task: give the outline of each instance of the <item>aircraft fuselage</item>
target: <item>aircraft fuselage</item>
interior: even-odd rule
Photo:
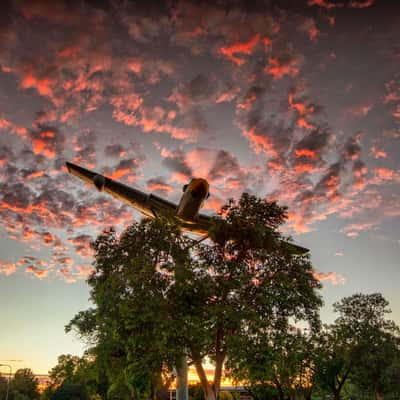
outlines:
[[[186,222],[190,223],[191,221],[196,222],[197,217],[198,213],[204,202],[208,198],[209,194],[209,186],[208,182],[204,179],[200,178],[195,178],[190,181],[190,183],[184,186],[183,190],[184,192],[178,205],[176,212],[176,217]]]

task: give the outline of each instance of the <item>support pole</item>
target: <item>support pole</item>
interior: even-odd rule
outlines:
[[[186,355],[183,355],[179,361],[179,364],[176,369],[177,371],[176,397],[176,400],[188,400],[188,376],[187,359]]]

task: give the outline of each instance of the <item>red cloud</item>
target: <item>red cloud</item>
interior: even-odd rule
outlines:
[[[107,175],[112,179],[117,180],[124,176],[129,175],[132,171],[129,169],[118,169],[113,172],[114,173]]]
[[[76,268],[78,271],[78,276],[82,278],[87,279],[89,276],[94,270],[94,268],[90,266],[80,265],[76,266]]]
[[[215,101],[216,103],[229,102],[233,100],[238,94],[240,92],[240,88],[233,88],[229,90],[225,92],[224,92],[217,97]]]
[[[271,57],[268,60],[268,64],[265,68],[265,72],[273,76],[274,79],[279,79],[286,75],[293,77],[296,77],[299,73],[300,70],[299,65],[299,61],[297,58],[291,57],[287,59],[281,58],[283,59]]]
[[[62,151],[64,142],[64,136],[56,130],[52,128],[43,128],[38,131],[33,131],[30,133],[32,142],[32,150],[35,155],[43,155],[49,158],[55,158],[58,152]]]
[[[38,278],[41,279],[47,277],[49,270],[42,269],[34,266],[33,265],[29,265],[31,266],[26,267],[25,271],[34,275]]]
[[[147,184],[147,189],[150,191],[158,191],[162,192],[166,194],[170,193],[173,191],[173,187],[170,185],[159,180],[150,180]]]
[[[296,101],[294,99],[294,94],[295,93],[291,92],[288,97],[289,105],[289,109],[295,109],[298,114],[297,125],[300,127],[307,129],[311,129],[315,128],[314,126],[306,121],[305,116],[311,115],[316,111],[314,106],[312,105],[308,105],[299,101],[300,100]]]
[[[273,157],[279,157],[279,155],[275,149],[272,140],[265,134],[256,132],[254,127],[243,133],[245,137],[247,137],[254,148],[255,152],[259,153],[262,151]]]
[[[228,47],[221,47],[219,50],[221,53],[237,65],[239,66],[243,64],[246,60],[233,56],[236,54],[243,54],[250,55],[253,50],[255,46],[260,42],[260,36],[257,32],[249,41],[245,42],[236,43]]]
[[[329,272],[325,273],[321,272],[314,272],[314,277],[319,280],[322,281],[329,281],[332,285],[336,286],[337,285],[343,285],[346,281],[345,277],[339,275],[334,272]]]
[[[385,182],[396,181],[400,179],[400,173],[398,173],[394,170],[382,167],[379,167],[375,169],[375,177],[373,178],[371,183],[376,184],[381,184]]]
[[[343,5],[332,3],[330,1],[326,0],[309,0],[308,3],[309,6],[311,6],[315,5],[323,8],[328,9],[339,7],[342,7]]]
[[[316,159],[317,157],[317,153],[313,150],[308,149],[304,148],[305,149],[296,149],[295,152],[295,156],[298,157],[305,157],[313,159]]]
[[[53,87],[54,83],[51,79],[47,78],[38,78],[30,71],[23,77],[20,85],[24,89],[35,88],[41,96],[53,97]]]
[[[387,153],[384,150],[380,149],[376,146],[372,146],[370,150],[371,155],[375,158],[377,159],[381,158],[385,158],[387,157]]]
[[[334,3],[330,1],[326,0],[309,0],[307,5],[311,6],[315,5],[325,9],[340,8],[344,7],[345,5],[343,2],[338,2]],[[347,7],[352,8],[366,8],[372,6],[375,2],[375,0],[367,0],[363,1],[351,1],[351,2],[347,4]]]

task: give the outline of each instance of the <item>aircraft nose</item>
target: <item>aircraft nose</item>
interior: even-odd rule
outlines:
[[[201,179],[199,179],[194,182],[193,181],[192,189],[191,191],[193,196],[197,198],[202,198],[206,196],[208,191],[208,184],[205,180]]]

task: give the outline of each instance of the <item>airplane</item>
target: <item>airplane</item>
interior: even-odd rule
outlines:
[[[166,211],[170,211],[179,220],[182,230],[191,232],[200,235],[205,235],[202,240],[208,238],[208,233],[213,217],[200,213],[199,212],[205,201],[210,195],[208,182],[202,178],[192,178],[189,183],[183,186],[183,194],[178,205],[153,194],[148,194],[133,188],[77,165],[70,162],[66,162],[67,171],[76,176],[82,180],[92,185],[100,192],[104,191],[116,198],[136,209],[144,215],[151,218],[155,218]],[[301,255],[306,253],[310,250],[289,242],[284,242],[289,251],[297,255]]]

